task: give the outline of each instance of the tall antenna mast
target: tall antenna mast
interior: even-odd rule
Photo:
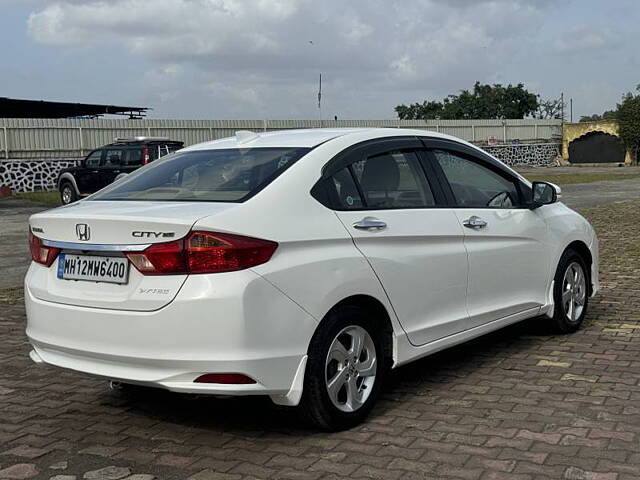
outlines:
[[[319,77],[319,82],[318,99],[318,103],[319,115],[321,121],[322,119],[322,110],[321,106],[322,90],[322,75],[320,72]]]

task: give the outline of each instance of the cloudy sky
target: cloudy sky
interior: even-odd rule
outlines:
[[[561,92],[574,99],[574,118],[614,107],[623,92],[634,89],[640,81],[640,49],[638,43],[640,0],[351,0],[0,0],[0,39],[3,45],[0,66],[0,96],[23,98],[151,106],[153,118],[318,118],[317,100],[318,74],[323,73],[323,113],[326,118],[395,118],[394,105],[438,98],[472,86],[476,79],[484,83],[522,83],[544,97],[558,97]]]

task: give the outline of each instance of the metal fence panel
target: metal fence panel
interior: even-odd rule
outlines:
[[[437,131],[459,137],[469,141],[486,142],[489,137],[495,137],[499,141],[513,141],[549,140],[561,136],[561,122],[557,120],[427,120],[319,120],[139,120],[117,119],[0,119],[0,156],[4,158],[56,158],[81,157],[94,148],[112,142],[119,137],[144,136],[164,136],[183,141],[188,145],[231,136],[238,130],[270,131],[286,129],[335,127],[368,128],[376,127],[397,128],[410,128]]]

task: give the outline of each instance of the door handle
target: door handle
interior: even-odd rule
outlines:
[[[374,217],[366,217],[361,220],[357,222],[353,223],[353,227],[357,229],[373,231],[377,230],[381,230],[386,228],[387,224],[385,222],[378,219]]]
[[[487,226],[487,222],[482,219],[479,217],[474,215],[467,219],[463,221],[463,225],[464,227],[472,229],[477,230],[484,228]]]

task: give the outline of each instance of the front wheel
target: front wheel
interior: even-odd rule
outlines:
[[[62,204],[65,205],[75,202],[77,200],[77,196],[75,191],[73,187],[68,181],[62,184],[60,191],[60,195]]]
[[[589,279],[586,265],[582,256],[573,250],[567,250],[562,256],[559,262],[554,281],[554,301],[555,305],[553,321],[557,330],[563,333],[569,333],[577,331],[580,327],[587,313],[589,297]]]
[[[304,416],[317,427],[332,431],[350,428],[363,421],[373,406],[379,394],[383,378],[387,368],[380,328],[364,309],[352,306],[340,307],[330,314],[311,341],[300,408]]]

